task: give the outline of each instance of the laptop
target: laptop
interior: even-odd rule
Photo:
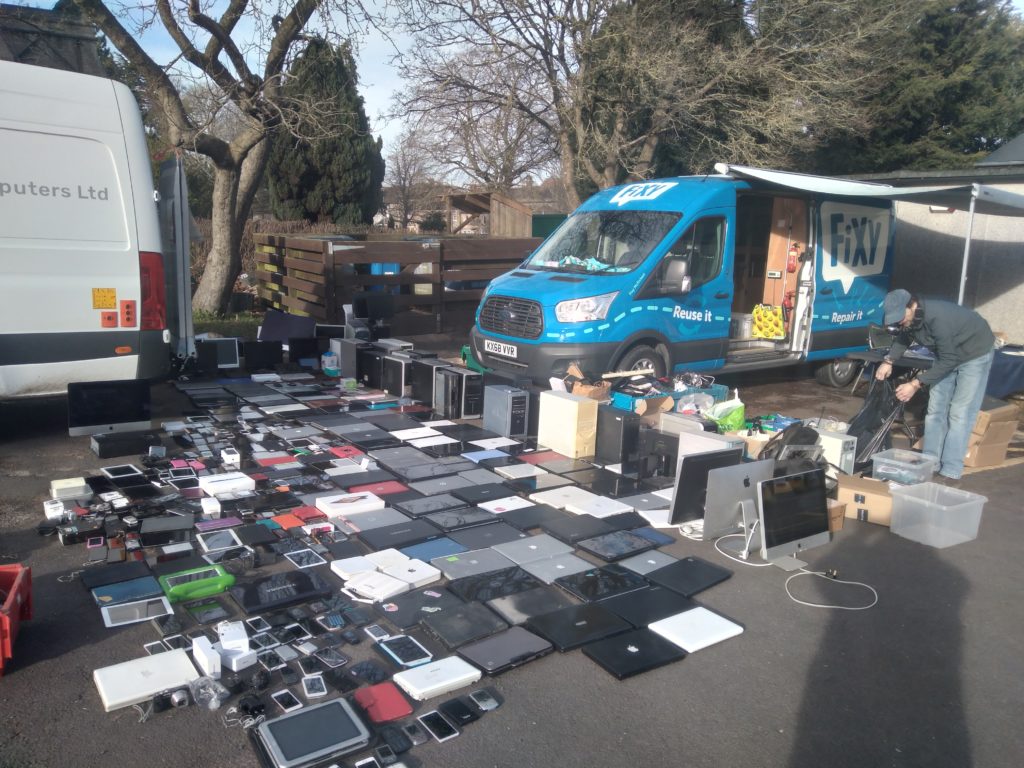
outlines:
[[[458,488],[451,491],[454,496],[472,504],[478,504],[486,501],[506,498],[512,494],[511,489],[502,483],[491,483],[489,484],[472,484],[467,487]]]
[[[573,482],[563,476],[551,473],[507,480],[504,482],[511,488],[520,493],[524,493],[528,495],[542,491],[566,486],[573,485]]]
[[[671,564],[647,573],[646,578],[653,583],[669,588],[685,596],[690,597],[731,577],[732,571],[697,557],[690,556],[681,559]]]
[[[477,506],[482,509],[498,514],[503,514],[516,509],[535,506],[532,502],[518,495],[514,495],[509,490],[509,495],[505,497],[497,499],[479,502]]]
[[[409,487],[427,496],[438,494],[448,494],[458,489],[469,487],[474,485],[472,482],[457,475],[452,474],[413,482],[409,482]],[[460,498],[463,504],[468,503]]]
[[[463,507],[465,508],[447,510],[436,512],[426,515],[421,518],[446,533],[484,525],[492,525],[498,523],[499,519],[491,512],[475,507]],[[466,545],[466,549],[474,548],[481,548],[475,545],[471,546]]]
[[[554,649],[550,642],[519,626],[514,626],[488,638],[462,646],[458,651],[459,655],[480,668],[487,674],[496,675],[522,665],[545,655]]]
[[[405,446],[378,449],[370,452],[370,457],[388,467],[407,467],[431,461],[431,457],[416,448]]]
[[[495,468],[495,472],[502,477],[506,479],[516,479],[539,476],[550,474],[541,468],[529,463],[523,462],[516,464],[512,464],[505,466]]]
[[[485,548],[432,559],[430,563],[442,571],[446,578],[452,580],[463,577],[504,569],[515,565],[512,561],[490,548]]]
[[[394,674],[393,681],[414,700],[422,701],[439,696],[470,684],[480,679],[481,675],[480,670],[457,656],[449,656]]]
[[[615,564],[604,566],[557,578],[554,583],[579,599],[589,602],[594,602],[617,595],[634,591],[646,587],[649,583],[645,577]]]
[[[745,630],[742,626],[703,607],[696,607],[689,610],[660,620],[651,624],[649,629],[688,652],[692,653],[741,634]]]
[[[448,458],[435,459],[419,465],[413,465],[393,470],[407,481],[419,481],[442,476],[449,476],[463,471],[472,467],[473,463],[457,457],[446,457]]]
[[[526,622],[525,627],[551,642],[562,653],[602,639],[626,632],[633,629],[629,623],[598,604],[589,603],[580,605],[574,605],[551,612],[532,617]]]
[[[184,649],[177,649],[139,658],[94,670],[93,679],[106,713],[152,699],[154,695],[163,691],[186,687],[200,676]]]
[[[694,608],[696,605],[692,600],[666,588],[655,585],[605,599],[601,602],[602,606],[623,618],[635,627],[646,627],[655,622],[665,618]]]
[[[570,504],[585,504],[601,497],[575,485],[563,486],[530,494],[529,499],[538,504],[545,504],[560,509],[564,509]],[[627,509],[618,511],[629,511]]]
[[[638,528],[647,526],[648,522],[643,516],[634,511],[615,514],[601,518],[606,524],[617,530],[633,530]],[[393,497],[387,500],[394,504]]]
[[[558,578],[582,572],[594,568],[593,564],[571,553],[568,553],[520,564],[522,568],[546,584],[552,584]]]
[[[465,442],[469,442],[475,440],[482,440],[499,437],[500,435],[477,426],[469,424],[453,424],[433,427],[447,436]]]
[[[399,550],[410,558],[428,562],[434,559],[457,554],[467,551],[466,547],[445,536],[405,548]]]
[[[508,624],[496,614],[481,603],[468,603],[425,616],[421,618],[420,625],[447,648],[454,649],[508,628]]]
[[[503,479],[493,471],[488,469],[476,467],[460,471],[458,475],[476,485],[483,485],[501,483]]]
[[[418,517],[422,515],[469,507],[467,503],[447,493],[424,496],[416,499],[393,501],[394,506],[400,510],[414,517]]]
[[[549,586],[541,586],[529,590],[487,600],[485,604],[511,625],[519,625],[524,623],[531,617],[554,611],[575,604],[562,590]]]
[[[633,511],[628,505],[614,499],[603,496],[594,495],[593,498],[579,501],[570,501],[565,506],[566,511],[576,514],[588,514],[597,518],[603,518]]]
[[[572,546],[566,544],[547,534],[538,534],[525,538],[494,545],[493,548],[507,557],[514,562],[520,564],[568,553],[573,551]]]
[[[671,508],[671,500],[651,492],[647,492],[621,497],[618,500],[638,511],[648,511],[667,510]]]
[[[466,601],[477,601],[481,602],[537,588],[543,585],[533,576],[518,566],[510,568],[452,580],[448,585],[449,591]]]
[[[574,546],[579,541],[612,532],[614,529],[602,521],[589,515],[581,515],[575,516],[565,512],[563,517],[550,519],[541,522],[540,526],[541,530],[559,540]]]
[[[661,551],[649,551],[620,560],[618,564],[644,576],[654,570],[672,564],[678,559]]]
[[[649,526],[645,526],[640,528],[632,529],[632,533],[646,538],[651,541],[658,547],[667,546],[675,543],[676,539],[669,535],[655,529]],[[609,522],[606,518],[605,522]]]
[[[639,490],[637,480],[605,469],[595,468],[566,473],[563,476],[598,495],[616,498],[636,494]]]
[[[418,544],[440,536],[442,532],[424,519],[406,519],[405,522],[361,531],[358,535],[361,540],[370,547],[376,550],[391,548],[397,549]]]
[[[398,510],[385,507],[386,508],[369,511],[353,513],[344,516],[344,521],[352,530],[362,533],[373,529],[405,523],[410,521],[409,517]]]
[[[593,642],[583,646],[583,653],[616,678],[622,680],[666,665],[682,659],[687,655],[686,651],[647,628],[639,628],[618,635]]]
[[[408,629],[418,624],[421,618],[463,605],[464,601],[443,587],[432,586],[424,588],[420,588],[375,604],[374,609],[391,624],[400,629]]]
[[[607,562],[614,562],[633,555],[655,548],[654,544],[645,538],[624,530],[618,530],[606,534],[582,540],[577,543],[578,548]]]
[[[501,520],[523,531],[539,528],[546,521],[558,519],[567,519],[572,517],[570,514],[546,505],[530,505],[532,506],[509,511],[501,514]]]
[[[453,531],[448,534],[453,540],[472,549],[481,549],[521,539],[527,536],[521,530],[500,521],[493,524],[480,526]]]

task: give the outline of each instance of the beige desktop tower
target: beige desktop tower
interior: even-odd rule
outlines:
[[[598,401],[585,397],[559,391],[544,391],[540,395],[538,434],[538,444],[572,458],[588,457],[595,455],[597,423]]]

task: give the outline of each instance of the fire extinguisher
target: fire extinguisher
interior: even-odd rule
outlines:
[[[800,244],[794,242],[789,246],[787,261],[787,272],[794,273],[797,271],[800,257]]]
[[[788,322],[794,307],[795,291],[786,291],[782,304],[784,316],[785,320]]]

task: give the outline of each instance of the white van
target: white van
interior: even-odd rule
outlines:
[[[69,382],[161,377],[169,370],[171,336],[167,327],[167,291],[153,179],[140,111],[132,93],[123,84],[87,75],[0,61],[0,334],[0,399],[65,393]]]

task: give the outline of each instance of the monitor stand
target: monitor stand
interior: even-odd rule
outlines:
[[[748,560],[751,552],[760,550],[761,534],[757,528],[758,522],[758,517],[755,505],[752,500],[739,501],[742,521],[742,538],[724,540],[719,544],[722,549],[733,554],[743,560]]]
[[[789,572],[796,571],[804,568],[807,564],[803,561],[791,556],[784,557],[769,561],[773,565],[784,571]]]

